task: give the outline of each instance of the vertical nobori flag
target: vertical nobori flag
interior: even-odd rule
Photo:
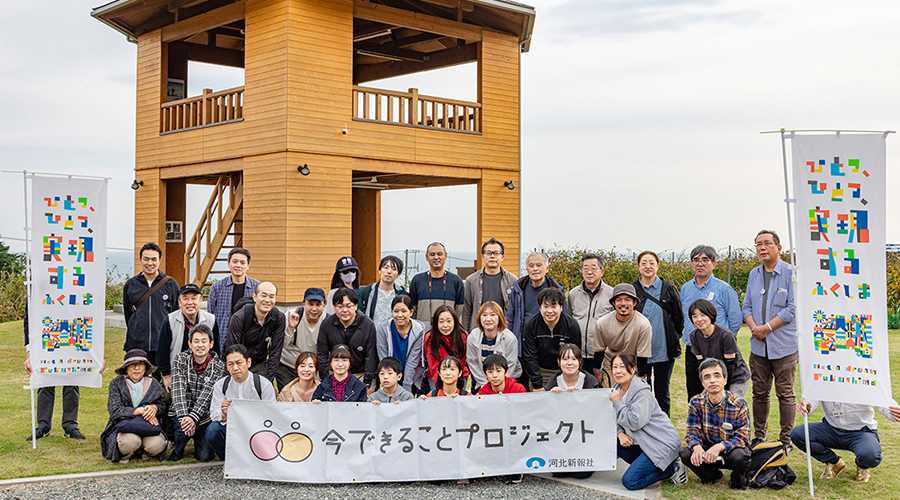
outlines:
[[[886,159],[884,134],[831,134],[827,135],[797,135],[792,138],[793,187],[796,204],[797,264],[796,316],[803,396],[812,399],[887,406],[891,401],[886,301],[885,230],[886,200],[885,175]]]
[[[29,299],[29,348],[33,370],[30,384],[32,388],[63,385],[101,387],[102,380],[99,372],[104,353],[104,319],[106,274],[107,180],[41,176],[32,177],[32,235],[30,252],[32,277],[32,290]]]

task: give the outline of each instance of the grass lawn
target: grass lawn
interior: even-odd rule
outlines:
[[[161,464],[153,460],[146,461],[136,460],[126,465],[114,464],[101,456],[99,438],[108,420],[107,403],[107,387],[110,380],[115,377],[114,370],[123,362],[125,329],[106,328],[106,349],[105,356],[108,369],[103,373],[103,388],[81,388],[78,420],[80,429],[87,439],[81,441],[65,438],[60,425],[62,414],[62,390],[57,390],[50,436],[38,440],[36,449],[25,439],[31,433],[31,413],[29,399],[30,392],[21,388],[29,383],[29,377],[23,366],[25,352],[23,344],[23,330],[22,321],[0,324],[0,359],[8,360],[0,366],[0,430],[0,479],[146,467]],[[191,455],[187,455],[179,464],[196,462]],[[188,450],[192,450],[192,444],[188,444]],[[166,461],[161,465],[172,465]]]
[[[900,495],[900,477],[895,472],[900,461],[900,423],[890,422],[877,411],[875,411],[883,458],[881,465],[873,470],[870,483],[860,484],[855,481],[856,467],[851,452],[835,451],[847,462],[847,469],[833,480],[822,480],[818,478],[825,466],[813,459],[812,466],[816,499],[895,499]],[[803,499],[810,498],[805,450],[794,449],[789,456],[789,465],[797,475],[795,483],[777,492],[770,489],[738,491],[731,491],[728,486],[729,471],[724,471],[726,476],[715,485],[702,485],[693,473],[689,472],[688,484],[676,486],[667,481],[663,482],[662,496],[673,500],[707,498],[723,499],[766,498],[776,496],[780,499]],[[687,411],[683,360],[679,359],[674,368],[671,387],[672,409],[672,422],[684,437]],[[889,335],[892,387],[895,400],[900,398],[900,392],[897,385],[900,381],[900,331],[891,331]],[[779,429],[778,403],[773,389],[770,395],[770,413],[768,431],[768,440],[773,441],[778,439]],[[739,333],[738,344],[746,360],[750,357],[749,330],[745,325]],[[819,409],[809,417],[809,422],[817,422],[823,419],[823,410]],[[751,386],[746,393],[752,417]],[[803,425],[802,415],[797,414],[796,425]],[[799,396],[800,379],[798,369],[796,387]],[[751,423],[751,439],[753,434]]]
[[[22,365],[24,358],[22,322],[0,323],[0,358],[9,361],[0,366],[0,442],[0,479],[10,478],[159,466],[155,461],[133,461],[127,465],[113,464],[101,457],[99,437],[108,419],[106,407],[106,387],[114,375],[114,368],[121,364],[123,354],[124,330],[111,328],[106,329],[106,357],[108,369],[104,374],[104,388],[82,388],[79,418],[80,429],[88,437],[84,442],[63,438],[59,423],[61,416],[61,391],[57,391],[52,431],[50,436],[39,440],[35,451],[25,439],[30,433],[30,407],[28,399],[29,392],[21,389],[29,381]],[[900,476],[890,472],[900,464],[900,424],[888,422],[876,411],[883,448],[883,464],[873,471],[873,477],[866,486],[855,483],[855,466],[849,452],[838,452],[848,464],[848,469],[835,480],[825,481],[817,479],[824,466],[813,460],[813,469],[817,499],[850,499],[897,498],[900,487]],[[805,454],[795,449],[790,455],[789,464],[798,475],[796,483],[778,492],[769,489],[734,492],[728,489],[727,478],[712,486],[703,486],[691,472],[687,485],[675,486],[667,481],[663,483],[663,496],[673,499],[708,499],[768,498],[776,494],[778,498],[809,498]],[[672,387],[673,421],[683,436],[686,414],[683,363],[679,360],[674,370]],[[890,332],[891,372],[895,384],[900,384],[900,332]],[[769,431],[769,439],[777,438],[777,400],[773,392]],[[749,331],[744,327],[739,336],[739,344],[743,353],[749,354]],[[810,420],[821,420],[822,414],[820,409]],[[195,463],[188,454],[180,463]],[[896,399],[900,392],[894,389]],[[798,416],[797,425],[803,420]]]

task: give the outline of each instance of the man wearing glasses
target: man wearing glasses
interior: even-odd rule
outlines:
[[[742,324],[741,311],[737,293],[729,284],[713,276],[717,257],[715,249],[707,245],[698,245],[691,252],[691,268],[695,277],[684,284],[681,289],[681,296],[684,319],[684,331],[681,339],[685,344],[685,368],[686,386],[689,400],[694,396],[700,394],[703,390],[699,375],[699,362],[690,349],[690,333],[696,329],[691,320],[689,312],[690,304],[699,299],[706,299],[713,303],[717,314],[716,323],[732,332],[736,335]]]
[[[778,258],[782,249],[778,235],[773,231],[765,229],[759,232],[755,240],[756,253],[762,264],[749,272],[747,291],[743,302],[742,315],[751,330],[751,352],[749,361],[753,391],[753,419],[754,435],[753,444],[766,440],[769,409],[769,395],[774,381],[776,395],[779,402],[780,428],[779,438],[788,452],[792,447],[790,435],[796,412],[794,389],[795,374],[798,362],[798,350],[794,317],[795,310],[792,282],[794,267]]]
[[[336,345],[343,344],[349,347],[351,354],[349,372],[366,384],[370,395],[374,390],[373,380],[375,380],[378,361],[375,325],[369,317],[358,312],[358,293],[351,288],[343,287],[337,290],[332,298],[335,314],[326,318],[320,327],[317,342],[317,354],[320,364],[320,377],[323,381],[331,372],[329,354]]]
[[[482,255],[484,267],[471,275],[465,280],[464,305],[461,317],[461,324],[469,333],[478,327],[477,312],[484,303],[492,301],[500,305],[505,314],[508,304],[510,287],[516,282],[517,276],[507,271],[501,267],[504,256],[504,245],[494,237],[482,244]]]
[[[583,354],[584,364],[585,369],[594,374],[601,382],[603,358],[594,359],[594,341],[597,319],[613,310],[613,306],[610,302],[613,296],[613,287],[602,281],[604,270],[603,258],[599,255],[592,253],[585,253],[581,258],[582,265],[581,269],[583,280],[580,284],[570,290],[568,294],[568,308],[570,313],[578,323],[582,333],[580,348]]]

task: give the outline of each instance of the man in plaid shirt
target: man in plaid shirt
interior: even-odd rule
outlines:
[[[183,458],[184,450],[188,440],[194,439],[194,456],[199,461],[210,461],[214,456],[214,451],[205,438],[206,428],[210,422],[210,405],[214,384],[226,375],[225,365],[212,348],[215,340],[211,329],[205,324],[199,323],[190,330],[189,351],[183,351],[176,356],[172,371],[172,402],[169,413],[175,433],[175,442],[174,449],[168,460],[177,461]]]
[[[230,250],[227,263],[230,272],[229,276],[215,282],[210,288],[208,297],[207,310],[215,315],[217,325],[219,330],[219,338],[214,340],[224,347],[229,327],[230,318],[237,302],[241,297],[251,297],[259,281],[250,277],[246,274],[250,266],[250,252],[243,248],[237,247]]]
[[[722,478],[721,468],[731,469],[731,489],[746,489],[744,475],[750,463],[749,436],[749,415],[747,403],[743,398],[724,389],[727,382],[727,373],[725,365],[722,361],[714,358],[707,358],[701,363],[699,370],[704,392],[692,398],[689,404],[687,421],[686,446],[681,453],[681,459],[700,479],[702,483],[713,483]]]

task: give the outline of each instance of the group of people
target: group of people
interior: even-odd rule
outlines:
[[[648,250],[637,257],[640,277],[632,283],[606,284],[603,257],[590,253],[582,255],[582,282],[567,292],[548,273],[548,258],[537,251],[526,258],[527,275],[520,278],[502,268],[504,245],[493,237],[481,246],[484,267],[464,279],[445,269],[447,250],[436,241],[425,250],[430,269],[413,277],[407,291],[397,282],[404,265],[396,256],[385,256],[379,263],[379,281],[360,287],[358,263],[350,255],[338,259],[329,292],[313,287],[305,290],[302,305],[284,312],[275,307],[279,294],[275,284],[250,278],[250,251],[235,247],[228,254],[229,276],[214,283],[209,291],[207,312],[201,309],[202,290],[192,283],[180,286],[158,269],[163,252],[154,242],[140,248],[141,272],[126,282],[123,294],[127,327],[125,360],[109,387],[109,423],[101,438],[103,455],[112,460],[162,458],[169,440],[175,445],[168,460],[181,460],[192,437],[196,459],[224,458],[228,407],[234,399],[304,402],[343,401],[394,403],[415,398],[610,388],[618,426],[617,455],[631,465],[622,480],[626,488],[639,489],[666,478],[683,484],[689,467],[705,484],[722,478],[721,468],[732,469],[731,487],[743,489],[752,447],[767,440],[770,390],[774,384],[780,415],[779,439],[787,452],[795,444],[805,450],[806,433],[793,427],[797,410],[806,415],[820,406],[827,412],[822,424],[810,424],[811,454],[826,465],[823,478],[835,477],[846,466],[831,449],[850,449],[857,457],[857,479],[866,482],[881,456],[872,406],[795,400],[794,381],[798,361],[791,266],[780,259],[781,244],[775,231],[762,230],[754,242],[761,265],[751,271],[742,305],[733,287],[714,276],[717,256],[714,248],[699,244],[690,254],[693,277],[679,289],[659,275],[659,255]],[[669,416],[672,404],[669,391],[675,359],[685,354],[685,386],[689,397],[685,448]],[[48,402],[39,395],[38,438],[49,434],[53,393]],[[748,362],[737,346],[736,334],[745,321],[752,335]],[[66,434],[78,433],[69,409],[63,409]],[[900,421],[900,406],[879,409],[891,420]],[[752,381],[752,428],[745,394]]]

